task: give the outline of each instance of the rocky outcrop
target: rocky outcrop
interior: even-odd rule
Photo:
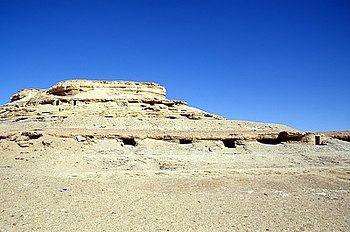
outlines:
[[[18,144],[18,146],[23,147],[28,147],[33,145],[33,140],[36,140],[43,136],[44,135],[40,132],[36,131],[22,131],[24,132],[19,132],[7,134],[2,134],[4,135],[0,136],[0,140],[5,140],[12,141]]]
[[[165,99],[166,92],[164,87],[154,83],[141,82],[121,81],[95,81],[73,80],[67,80],[59,83],[52,87],[47,90],[47,93],[57,96],[70,96],[72,97],[81,95],[82,98],[86,97],[101,98],[136,98]]]
[[[220,140],[229,147],[234,147],[236,143],[241,143],[246,140],[254,140],[267,144],[277,144],[292,141],[303,141],[304,133],[283,125],[227,120],[220,116],[213,114],[188,106],[185,101],[167,99],[165,88],[155,83],[116,81],[69,80],[61,82],[46,90],[30,89],[22,90],[12,96],[10,103],[0,107],[0,121],[7,122],[0,125],[6,127],[4,130],[28,131],[28,129],[40,125],[42,133],[60,137],[72,137],[81,142],[85,142],[86,138],[126,139],[132,141],[136,139],[178,140],[184,142],[190,142],[196,140]],[[18,145],[23,146],[30,145],[32,140],[38,138],[39,134],[32,132],[25,132],[19,136]]]
[[[313,135],[317,135],[322,137],[326,137],[338,139],[344,141],[350,142],[350,130],[345,130],[347,131],[340,131],[324,132],[316,133],[312,133]]]
[[[179,118],[186,118],[195,120],[202,119],[222,119],[222,117],[212,114],[187,106],[186,102],[177,100],[169,100],[165,98],[166,92],[164,87],[154,83],[138,82],[116,81],[98,81],[70,80],[61,82],[46,90],[28,89],[20,91],[11,97],[11,102],[0,108],[0,118],[11,118],[16,119],[25,117],[28,118],[36,117],[37,115],[48,114],[52,116],[92,115],[108,117],[123,117],[127,116],[138,117],[159,117],[172,119]]]
[[[22,101],[27,101],[35,96],[43,93],[44,92],[43,90],[35,89],[24,89],[22,90],[21,90],[17,93],[13,95],[10,99],[10,102],[16,102],[18,103]]]

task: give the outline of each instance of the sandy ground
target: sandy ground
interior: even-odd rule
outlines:
[[[316,134],[298,131],[284,125],[225,120],[219,116],[210,114],[195,108],[186,106],[184,102],[165,100],[165,89],[157,85],[142,83],[125,83],[82,81],[67,81],[47,90],[24,90],[13,96],[12,103],[0,107],[0,231],[350,231],[350,143],[330,138],[326,135],[317,135],[323,145],[315,145]],[[346,131],[339,139],[349,140],[350,132]],[[274,145],[257,142],[268,142],[279,143]]]
[[[334,139],[327,140],[327,145],[319,146],[294,142],[275,145],[268,145],[255,142],[247,142],[234,148],[226,148],[221,141],[195,141],[191,144],[180,144],[176,141],[138,140],[136,146],[124,145],[122,141],[109,139],[97,139],[79,142],[74,138],[61,138],[46,135],[32,141],[33,145],[23,148],[14,142],[4,139],[0,140],[0,176],[1,180],[0,203],[0,231],[350,231],[350,143]]]

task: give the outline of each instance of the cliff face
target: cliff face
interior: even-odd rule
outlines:
[[[67,80],[59,83],[48,89],[23,89],[11,97],[10,103],[0,107],[0,127],[7,127],[3,130],[23,131],[24,129],[40,127],[42,131],[61,137],[88,136],[97,138],[120,138],[143,139],[149,138],[161,140],[224,140],[227,146],[231,142],[233,147],[236,140],[256,140],[267,143],[278,143],[291,140],[300,142],[304,137],[304,133],[283,125],[227,120],[217,115],[208,113],[199,109],[187,106],[186,102],[178,100],[170,100],[166,98],[166,88],[154,83],[118,81]],[[7,134],[6,138],[11,137]]]
[[[28,89],[22,90],[11,97],[11,103],[3,106],[3,110],[0,114],[2,118],[31,117],[35,117],[39,115],[46,114],[61,116],[82,115],[86,116],[91,115],[111,117],[137,116],[154,116],[162,118],[184,118],[199,119],[203,118],[212,119],[222,119],[221,117],[187,106],[185,101],[170,100],[166,99],[166,91],[164,87],[154,83],[139,82],[119,81],[104,81],[71,80],[61,82],[46,90]]]
[[[141,82],[121,81],[94,81],[72,80],[61,82],[52,87],[47,90],[47,93],[57,96],[77,97],[82,99],[91,97],[98,99],[104,98],[115,99],[125,98],[156,99],[165,99],[166,92],[164,87],[154,83]]]

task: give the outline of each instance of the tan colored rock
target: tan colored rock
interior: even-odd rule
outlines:
[[[102,81],[72,80],[67,81],[63,81],[48,89],[48,93],[53,95],[60,96],[75,96],[82,97],[105,98],[112,98],[116,97],[121,98],[130,98],[131,95],[134,98],[148,98],[165,99],[165,88],[157,84],[153,83],[142,82],[120,81]]]
[[[19,146],[23,148],[32,146],[33,144],[34,143],[30,141],[26,141],[22,140],[23,141],[17,141],[17,143]]]
[[[88,140],[84,137],[82,136],[76,136],[75,139],[79,142],[84,142]]]
[[[112,81],[96,81],[72,80],[61,82],[54,86],[46,90],[37,90],[29,89],[20,91],[11,97],[11,103],[7,104],[0,108],[0,118],[12,118],[35,117],[39,115],[48,114],[54,116],[90,115],[110,117],[123,117],[127,116],[138,117],[150,116],[163,117],[171,117],[195,119],[206,119],[210,118],[217,119],[222,119],[222,117],[204,112],[198,109],[188,107],[184,101],[172,100],[165,99],[166,89],[158,84],[142,82]]]
[[[40,132],[34,131],[24,131],[26,132],[22,132],[21,135],[28,137],[30,139],[37,139],[43,136],[44,135]]]
[[[220,116],[187,106],[184,101],[166,99],[165,95],[166,91],[164,87],[153,83],[117,81],[70,80],[61,82],[46,90],[22,90],[11,98],[11,103],[0,107],[0,119],[9,121],[21,122],[21,126],[25,125],[29,126],[39,122],[45,122],[43,133],[47,132],[65,137],[90,136],[112,138],[137,138],[141,139],[150,138],[163,140],[168,139],[201,140],[257,140],[268,143],[278,143],[286,141],[301,141],[305,133],[293,129],[282,125],[227,120]],[[32,138],[43,135],[38,132],[26,132],[25,136]]]
[[[28,101],[28,99],[34,97],[34,96],[43,92],[43,90],[33,89],[25,89],[21,90],[17,93],[13,95],[10,99],[10,102],[18,101],[22,100],[23,101]]]
[[[327,132],[323,132],[321,133],[328,137],[335,138],[341,140],[350,142],[350,130],[346,130],[348,131],[339,131]]]

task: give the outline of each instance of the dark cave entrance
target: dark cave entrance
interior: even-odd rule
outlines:
[[[301,141],[304,136],[303,134],[287,134],[289,133],[284,131],[279,133],[277,138],[267,138],[257,139],[258,142],[265,144],[275,145],[280,144],[283,142],[296,141]]]
[[[235,141],[237,140],[231,139],[226,139],[221,141],[223,142],[223,143],[225,147],[230,148],[235,148],[236,146]]]
[[[192,144],[192,140],[182,139],[180,139],[179,142],[181,144]]]
[[[123,145],[127,145],[136,146],[136,142],[134,138],[122,138]]]
[[[277,139],[257,139],[258,142],[263,144],[276,145],[281,143],[282,141],[280,139],[276,138]]]

